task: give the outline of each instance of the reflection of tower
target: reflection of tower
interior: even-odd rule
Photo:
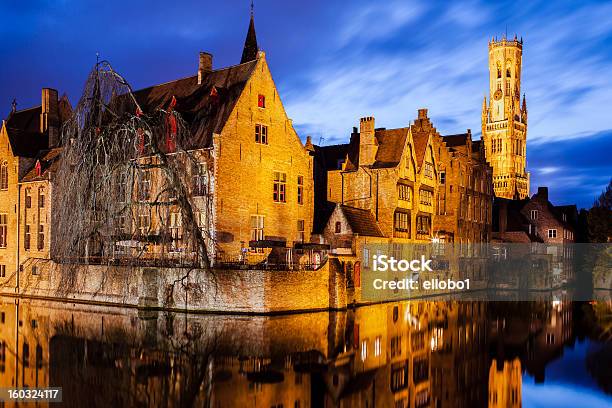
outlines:
[[[503,37],[500,41],[493,39],[489,42],[489,70],[490,74],[489,95],[489,103],[485,95],[482,108],[482,136],[485,146],[486,159],[493,168],[493,183],[496,196],[511,199],[523,199],[529,195],[529,175],[526,171],[526,152],[527,112],[525,96],[520,103],[522,51],[523,42],[515,37],[512,41]]]
[[[489,401],[488,408],[507,407],[520,407],[522,398],[521,395],[522,386],[521,365],[519,358],[512,360],[503,362],[501,367],[497,368],[497,359],[492,361],[489,373]]]

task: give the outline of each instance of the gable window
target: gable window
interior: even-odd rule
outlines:
[[[548,229],[548,238],[556,238],[557,236],[557,230],[555,229]]]
[[[303,176],[298,176],[297,179],[297,203],[301,205],[303,203],[304,185],[304,181]]]
[[[406,212],[396,211],[394,215],[394,237],[409,238],[410,236],[410,214]]]
[[[264,215],[251,215],[251,241],[258,241],[264,239]]]
[[[433,168],[433,164],[428,162],[425,162],[424,171],[425,178],[426,177],[430,179],[433,179],[433,172],[434,174]]]
[[[340,221],[337,221],[335,224],[335,232],[336,234],[340,234],[342,231],[342,225]]]
[[[305,242],[305,225],[304,220],[297,220],[298,240],[300,242]]]
[[[258,96],[258,107],[261,108],[265,108],[265,96],[260,94]]]
[[[531,210],[530,212],[530,216],[532,220],[537,220],[538,218],[538,210]]]
[[[7,226],[7,219],[8,215],[6,214],[0,214],[0,248],[6,248],[7,246],[8,231]]]
[[[267,126],[259,124],[255,124],[255,139],[256,143],[263,144],[268,144],[268,130]]]
[[[193,191],[193,196],[202,196],[206,195],[207,185],[207,168],[206,163],[198,163],[193,169],[193,174],[192,178],[193,186],[192,185]]]
[[[274,202],[282,202],[282,203],[286,202],[286,173],[278,172],[274,172],[273,196]]]
[[[8,188],[8,164],[5,160],[0,166],[0,190],[7,190]]]

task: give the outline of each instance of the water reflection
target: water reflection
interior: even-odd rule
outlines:
[[[518,407],[529,396],[551,384],[568,392],[587,389],[597,402],[612,403],[609,368],[612,357],[611,343],[599,341],[609,334],[611,303],[523,302],[492,302],[414,301],[374,305],[341,312],[266,317],[258,316],[200,315],[150,311],[0,298],[0,387],[63,386],[64,406],[126,406],[295,407]],[[584,403],[566,400],[569,406]],[[571,368],[577,365],[584,367],[582,371]]]

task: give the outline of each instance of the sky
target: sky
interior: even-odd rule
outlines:
[[[533,193],[541,185],[548,185],[551,202],[589,207],[612,177],[612,36],[612,2],[590,1],[488,1],[427,2],[419,1],[307,1],[256,0],[255,23],[260,48],[264,50],[283,103],[301,137],[312,134],[314,142],[325,145],[347,142],[353,126],[358,126],[360,117],[374,115],[377,127],[404,127],[416,118],[418,108],[428,108],[431,119],[442,134],[460,133],[468,129],[479,139],[482,98],[488,91],[487,43],[491,37],[516,34],[524,40],[522,90],[526,95],[529,114],[527,156]],[[136,89],[196,74],[199,50],[212,52],[214,68],[238,64],[249,20],[249,0],[213,1],[201,0],[176,2],[145,0],[121,1],[57,0],[9,1],[0,3],[0,114],[5,118],[15,97],[20,110],[40,103],[40,89],[45,86],[58,89],[76,103],[88,73],[96,61],[96,52],[109,61]]]

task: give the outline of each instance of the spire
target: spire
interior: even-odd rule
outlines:
[[[522,107],[522,111],[525,111],[525,113],[527,109],[526,104],[526,98],[524,93],[523,95],[523,100]]]
[[[250,22],[247,34],[245,41],[241,60],[240,62],[241,64],[246,62],[251,61],[256,59],[259,48],[257,42],[254,24],[253,4],[251,1],[251,11]]]
[[[15,113],[17,109],[17,103],[16,98],[14,98],[11,105],[11,113]]]

